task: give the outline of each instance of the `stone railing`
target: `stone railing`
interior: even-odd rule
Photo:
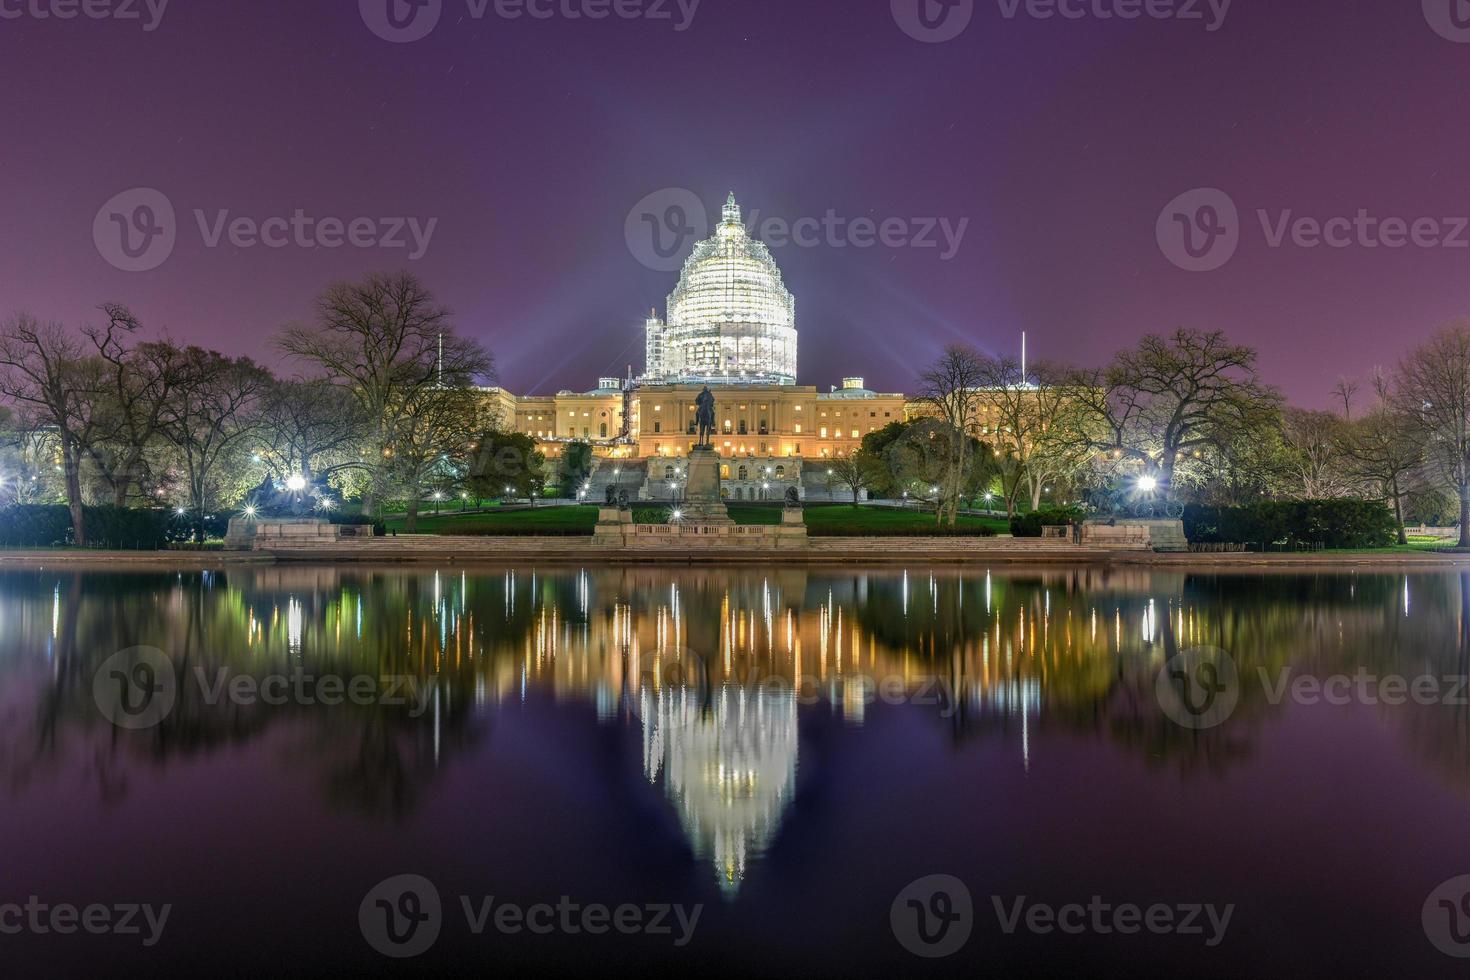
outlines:
[[[1458,526],[1438,527],[1421,525],[1417,526],[1405,526],[1405,536],[1441,539],[1458,539],[1460,532]]]
[[[634,537],[674,538],[691,537],[700,538],[715,537],[767,537],[775,528],[771,526],[741,525],[719,525],[663,524],[659,525],[631,524],[627,528]]]

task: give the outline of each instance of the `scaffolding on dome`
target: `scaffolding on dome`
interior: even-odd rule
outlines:
[[[766,246],[748,235],[739,207],[731,193],[722,212],[722,220],[713,237],[697,244],[684,266],[679,283],[668,299],[666,323],[651,317],[646,326],[646,379],[653,381],[692,382],[712,384],[795,384],[797,372],[797,337],[794,300]]]

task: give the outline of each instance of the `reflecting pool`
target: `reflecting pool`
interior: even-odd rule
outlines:
[[[0,959],[16,971],[144,973],[452,973],[541,966],[567,971],[670,966],[719,975],[1054,975],[1062,970],[1199,977],[1462,975],[1470,941],[1470,817],[1470,573],[1225,575],[1096,568],[1005,571],[603,567],[406,570],[279,565],[194,573],[107,573],[64,568],[0,572]]]

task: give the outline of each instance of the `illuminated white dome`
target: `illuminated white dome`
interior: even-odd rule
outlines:
[[[647,376],[674,381],[795,384],[797,369],[797,338],[794,301],[766,246],[749,235],[743,223],[740,209],[731,193],[714,236],[696,245],[685,263],[678,285],[668,299],[666,324],[650,319]]]

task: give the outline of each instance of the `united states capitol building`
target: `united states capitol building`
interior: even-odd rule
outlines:
[[[794,485],[805,500],[843,495],[821,461],[843,457],[860,448],[863,435],[905,418],[906,396],[869,390],[861,377],[846,378],[826,389],[798,384],[798,341],[796,303],[766,245],[749,235],[732,193],[712,237],[695,245],[667,302],[664,319],[652,314],[645,323],[645,363],[642,375],[626,379],[605,377],[590,391],[520,397],[496,388],[490,391],[508,428],[533,437],[553,465],[571,441],[588,441],[598,459],[593,492],[600,493],[610,483],[627,489],[636,500],[675,499],[683,472],[681,460],[696,445],[695,398],[705,384],[716,394],[718,435],[713,441],[722,459],[722,481],[730,499],[778,500]]]

